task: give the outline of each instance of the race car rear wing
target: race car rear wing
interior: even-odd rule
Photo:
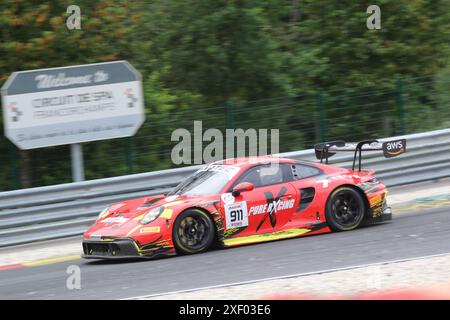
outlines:
[[[366,140],[355,143],[346,143],[345,141],[341,140],[326,142],[317,144],[314,146],[316,157],[322,163],[325,158],[325,164],[328,164],[328,158],[334,155],[338,152],[354,152],[354,154],[352,170],[355,170],[356,160],[358,155],[358,171],[361,171],[361,167],[362,151],[383,151],[384,156],[387,158],[398,156],[406,151],[406,139],[402,139],[398,140],[388,141],[382,143],[377,140]]]

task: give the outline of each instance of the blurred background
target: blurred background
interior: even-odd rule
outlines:
[[[280,152],[305,149],[320,141],[342,139],[354,141],[367,138],[378,138],[450,127],[450,0],[374,0],[370,1],[330,0],[197,0],[63,1],[2,0],[0,4],[0,86],[15,71],[126,59],[143,75],[146,121],[135,137],[83,144],[86,180],[164,169],[174,167],[169,157],[176,142],[169,141],[172,131],[178,128],[193,129],[193,120],[203,120],[203,130],[210,128],[280,128]],[[0,191],[71,182],[70,146],[21,151],[1,134],[0,139]],[[366,26],[367,6],[375,4],[381,7],[381,30],[369,30]],[[81,8],[81,30],[70,30],[66,27],[67,7],[73,4]]]

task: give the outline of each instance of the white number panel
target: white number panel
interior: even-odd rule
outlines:
[[[237,203],[227,204],[224,205],[225,211],[226,229],[229,229],[248,226],[248,219],[247,206],[246,202],[235,202]]]

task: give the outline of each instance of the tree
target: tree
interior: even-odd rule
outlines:
[[[82,0],[76,2],[81,7],[82,21],[82,30],[68,30],[65,23],[66,17],[67,1],[58,0],[43,2],[19,0],[4,0],[0,5],[0,84],[4,82],[11,73],[15,71],[80,64],[107,61],[130,57],[127,47],[127,36],[138,24],[130,24],[136,17],[130,14],[127,1],[117,1],[103,0],[94,2]],[[10,168],[15,166],[20,169],[22,186],[27,187],[34,185],[58,183],[70,181],[70,164],[67,147],[60,147],[41,149],[29,151],[20,151],[20,162],[14,165],[15,150],[5,138],[0,138],[0,154],[9,156],[0,159],[1,166],[9,169],[3,171],[1,180],[10,181],[11,172]],[[86,152],[88,161],[91,153]],[[11,181],[8,187],[12,187]]]
[[[143,74],[146,109],[146,123],[132,139],[85,143],[86,177],[90,179],[172,167],[170,151],[175,143],[170,141],[171,132],[178,128],[192,128],[193,120],[204,120],[204,129],[211,127],[223,129],[232,122],[236,128],[280,128],[280,151],[290,151],[308,147],[320,138],[345,139],[377,138],[400,133],[423,130],[447,126],[450,106],[447,91],[449,79],[450,2],[445,0],[377,0],[381,10],[381,30],[368,30],[366,25],[368,1],[280,0],[223,0],[211,1],[121,0],[77,1],[82,13],[82,29],[69,31],[65,25],[67,1],[3,0],[0,5],[0,84],[14,71],[124,59],[128,60]],[[21,162],[15,163],[17,150],[4,138],[0,138],[0,190],[17,188],[16,178],[22,173],[23,187],[70,182],[69,151],[67,146],[20,152]]]

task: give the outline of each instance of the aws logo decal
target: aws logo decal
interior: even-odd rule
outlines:
[[[129,219],[124,217],[118,216],[120,217],[110,217],[102,220],[99,222],[106,224],[122,224],[128,221]]]
[[[406,151],[406,139],[400,139],[402,140],[384,142],[382,146],[384,155],[387,158],[398,156]]]

